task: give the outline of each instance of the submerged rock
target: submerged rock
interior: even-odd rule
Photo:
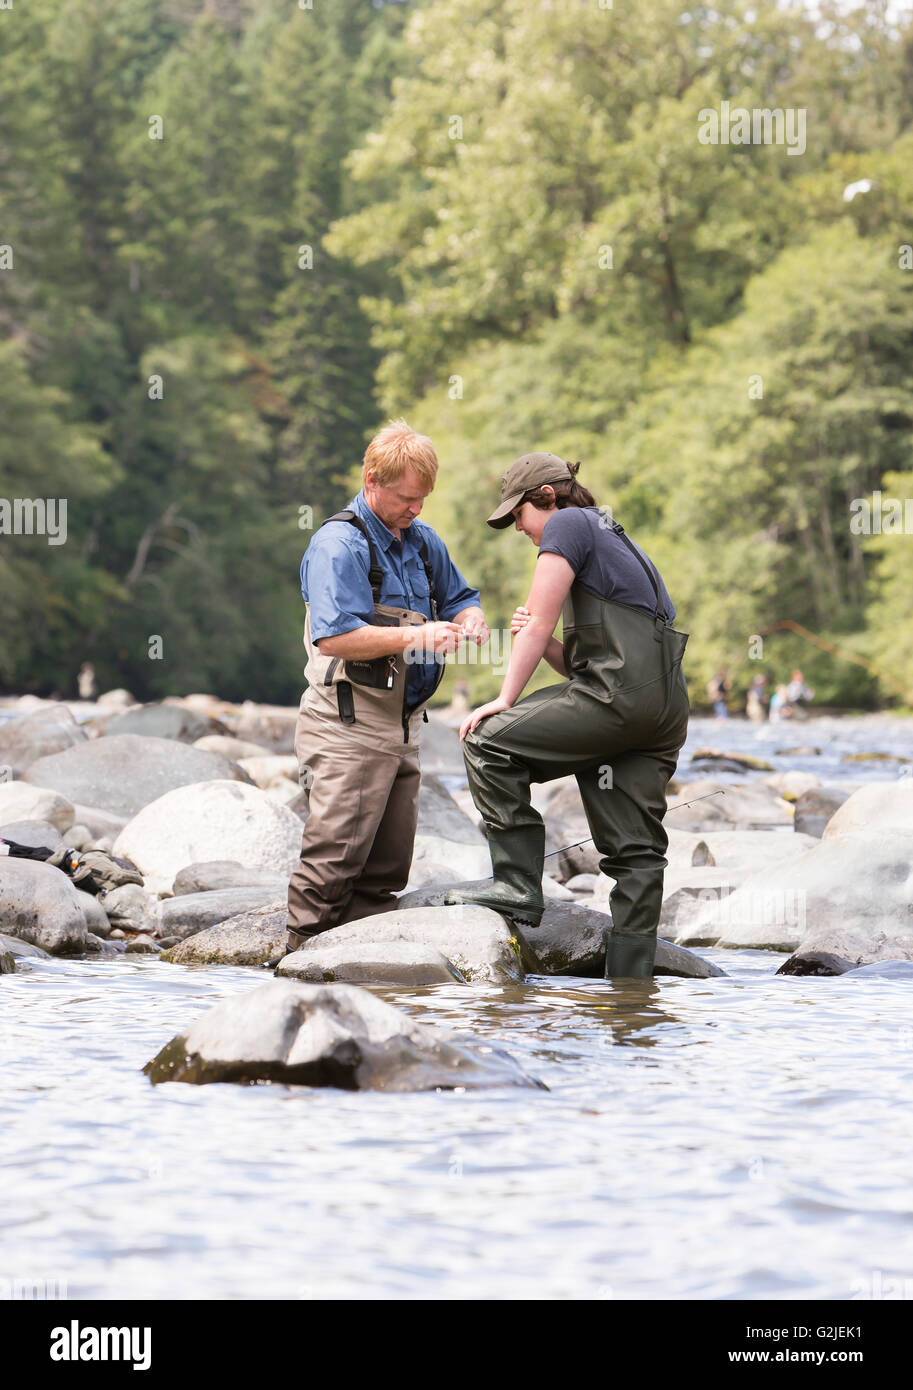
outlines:
[[[854,968],[854,963],[828,952],[808,951],[810,952],[797,952],[778,968],[776,975],[799,976],[838,976]]]
[[[527,1077],[505,1051],[416,1021],[366,991],[347,984],[318,985],[276,979],[251,992],[226,999],[200,1017],[162,1049],[143,1069],[153,1084],[177,1080],[199,1085],[218,1081],[248,1084],[262,1081],[396,1092],[517,1085],[532,1087],[542,1084]]]
[[[858,977],[858,976],[890,979],[909,980],[913,979],[913,960],[907,959],[886,959],[859,966],[845,972],[848,977]]]

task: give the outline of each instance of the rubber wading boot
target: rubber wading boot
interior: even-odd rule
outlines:
[[[610,931],[606,938],[606,952],[604,978],[635,978],[640,979],[653,978],[656,946],[656,936],[644,934],[624,934]]]
[[[545,840],[544,826],[540,824],[507,828],[487,827],[489,849],[494,873],[491,888],[475,890],[449,890],[444,896],[445,905],[469,904],[488,908],[525,926],[538,927],[545,909],[541,883]]]

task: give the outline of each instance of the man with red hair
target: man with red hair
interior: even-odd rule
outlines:
[[[339,924],[391,908],[409,878],[418,811],[420,730],[427,704],[443,676],[443,660],[464,637],[481,644],[490,637],[476,589],[469,588],[433,528],[417,518],[437,476],[438,460],[431,440],[398,419],[374,436],[364,456],[362,489],[346,508],[317,529],[301,564],[301,588],[307,607],[304,636],[308,685],[301,702],[294,746],[309,802],[299,865],[292,876],[288,894],[288,951],[297,950],[307,939]]]

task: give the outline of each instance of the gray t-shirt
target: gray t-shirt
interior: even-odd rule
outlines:
[[[619,535],[611,530],[611,518],[597,507],[568,507],[557,511],[547,520],[538,551],[559,554],[569,563],[581,585],[600,596],[654,615],[656,607],[654,591],[644,568]],[[657,569],[660,594],[668,621],[673,622],[677,613]],[[641,555],[646,553],[632,541]]]

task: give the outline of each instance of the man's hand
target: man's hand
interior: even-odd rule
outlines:
[[[500,697],[498,698],[479,707],[467,716],[460,728],[459,734],[461,742],[468,732],[474,730],[480,721],[490,715],[504,711],[512,706]]]
[[[449,654],[455,652],[464,630],[454,622],[446,621],[436,621],[418,625],[408,629],[410,636],[405,650],[415,652],[421,651],[430,655],[445,653]]]
[[[461,630],[467,639],[472,639],[480,646],[490,639],[490,632],[481,609],[471,609],[461,625]]]

